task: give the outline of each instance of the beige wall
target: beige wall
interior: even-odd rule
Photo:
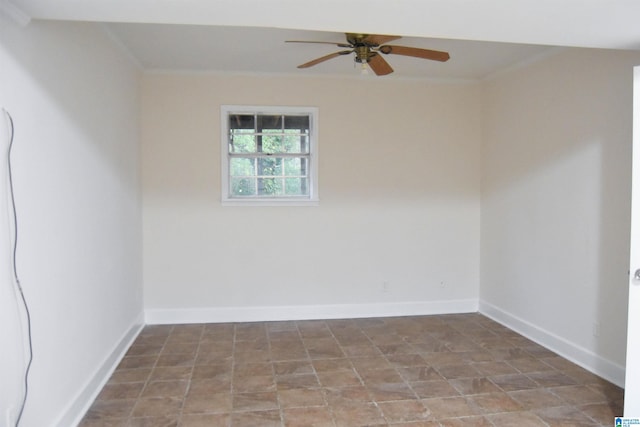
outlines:
[[[19,277],[31,314],[34,357],[28,380],[29,392],[20,426],[75,426],[143,325],[141,216],[138,145],[138,71],[101,28],[92,24],[34,21],[27,26],[18,25],[0,12],[0,97],[2,108],[11,113],[16,128],[12,153],[12,170],[18,221],[17,266]],[[13,239],[7,179],[8,125],[3,113],[0,117],[0,139],[2,158],[0,165],[0,353],[0,426],[16,426],[24,389],[24,374],[27,362],[26,319],[14,282],[11,249]]]
[[[476,84],[432,84],[416,81],[386,82],[382,79],[363,79],[147,74],[142,83],[142,155],[145,303],[149,322],[291,317],[405,314],[411,311],[474,311],[478,296],[481,134],[480,86]],[[220,106],[226,104],[315,106],[319,108],[319,207],[222,207],[220,203]]]
[[[463,311],[480,310],[620,385],[624,378],[629,235],[632,66],[640,62],[638,53],[569,49],[477,84],[450,84],[368,79],[147,74],[142,83],[142,155],[145,307],[148,323],[365,316]],[[220,149],[219,120],[221,104],[317,106],[320,112],[320,207],[221,207],[220,202]]]
[[[481,311],[491,315],[619,384],[623,383],[624,375],[627,314],[630,207],[633,66],[640,63],[639,53],[573,49],[487,82],[484,99],[486,135],[482,213]]]

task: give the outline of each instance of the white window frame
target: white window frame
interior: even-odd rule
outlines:
[[[319,205],[318,188],[318,107],[265,106],[227,105],[221,105],[221,137],[221,201],[223,206],[315,206]],[[234,114],[249,114],[247,113],[269,115],[308,114],[310,118],[309,141],[309,196],[281,197],[255,197],[239,198],[230,196],[230,186],[229,165],[230,161],[229,144],[229,115]]]

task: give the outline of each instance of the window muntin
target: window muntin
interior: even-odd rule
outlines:
[[[249,107],[223,107],[223,201],[285,201],[317,201],[317,179],[316,154],[314,150],[314,126],[317,115],[316,108],[268,107],[255,108]]]

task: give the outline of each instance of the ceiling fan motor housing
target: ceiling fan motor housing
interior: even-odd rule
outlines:
[[[368,46],[364,45],[359,45],[354,48],[355,56],[355,61],[358,63],[368,63],[373,55],[375,55]]]

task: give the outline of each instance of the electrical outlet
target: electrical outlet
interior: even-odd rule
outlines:
[[[600,323],[598,322],[594,322],[593,325],[592,332],[594,337],[599,337],[600,335]]]
[[[382,291],[386,293],[387,292],[389,292],[390,285],[388,281],[383,281],[382,286]]]

